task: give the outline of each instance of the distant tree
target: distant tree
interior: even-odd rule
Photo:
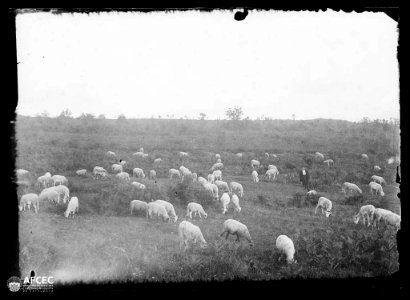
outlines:
[[[200,115],[199,119],[201,120],[205,120],[206,116],[206,114],[204,113],[200,113]]]
[[[106,116],[104,114],[100,114],[99,116],[98,114],[98,119],[106,119]]]
[[[120,114],[117,119],[117,120],[122,121],[123,121],[127,119],[125,115],[124,114]]]
[[[295,120],[295,114],[292,114],[292,119]]]
[[[58,117],[61,118],[72,118],[72,112],[70,110],[66,109],[62,111]]]
[[[231,120],[241,120],[241,119],[243,115],[243,111],[241,107],[236,107],[232,108],[229,108],[225,113],[228,119]]]
[[[82,113],[79,117],[79,119],[86,120],[90,120],[95,119],[95,116],[93,114],[89,113]]]
[[[46,118],[50,117],[50,115],[48,111],[44,110],[42,113],[35,115],[37,116]]]

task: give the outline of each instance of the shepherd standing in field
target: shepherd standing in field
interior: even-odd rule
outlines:
[[[310,177],[309,172],[304,168],[306,167],[302,167],[302,169],[299,174],[300,180],[302,183],[305,189],[309,190],[308,185],[309,185],[309,181]]]

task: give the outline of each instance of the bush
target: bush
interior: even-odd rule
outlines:
[[[201,204],[204,208],[208,206],[213,203],[213,199],[209,192],[203,189],[202,187],[191,182],[185,182],[180,182],[175,185],[168,188],[167,194],[171,201],[171,202],[175,202],[179,204],[184,206],[191,202],[196,202]]]
[[[268,197],[262,194],[258,194],[257,196],[257,200],[258,204],[265,206],[271,206],[270,199],[266,198]]]
[[[343,204],[348,205],[353,205],[362,204],[364,201],[365,200],[363,195],[361,194],[353,194],[355,195],[348,196],[344,198]]]

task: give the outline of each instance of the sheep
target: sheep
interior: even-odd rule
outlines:
[[[149,173],[149,178],[153,180],[156,180],[156,171],[154,170],[150,170]]]
[[[162,162],[162,159],[161,158],[157,158],[154,160],[154,164],[158,164]]]
[[[287,236],[285,235],[279,235],[277,239],[276,240],[276,247],[280,252],[285,254],[286,256],[287,263],[291,264],[292,263],[296,263],[298,262],[294,259],[295,249],[293,241]]]
[[[253,182],[259,182],[258,174],[256,170],[253,170],[252,175],[251,173],[252,177]]]
[[[180,172],[176,169],[173,169],[173,168],[169,170],[169,176],[171,180],[174,176],[175,174],[178,178],[182,179],[180,178],[182,177]]]
[[[134,168],[133,171],[133,177],[141,178],[145,178],[145,176],[144,171],[140,168]]]
[[[229,193],[232,191],[230,191],[228,183],[224,181],[218,180],[217,181],[216,179],[215,184],[218,188],[218,189],[223,190],[225,190],[229,192]]]
[[[324,213],[326,217],[328,217],[333,214],[331,212],[332,206],[332,202],[328,199],[324,197],[320,197],[318,201],[318,203],[315,210],[315,214],[317,213],[317,209],[320,207],[323,215]]]
[[[99,177],[106,177],[108,173],[104,168],[97,166],[95,166],[93,170],[93,178],[96,179]]]
[[[208,181],[203,177],[198,177],[197,181],[201,184],[203,185],[207,183]]]
[[[50,172],[47,172],[43,175],[46,177],[51,178],[52,176]]]
[[[381,167],[377,165],[375,165],[374,168],[375,171],[380,171],[381,169]]]
[[[43,174],[43,176],[39,176],[37,180],[40,186],[44,188],[46,188],[48,186],[49,178],[44,176]]]
[[[136,152],[132,154],[133,156],[140,157],[144,157],[144,153],[140,151],[138,152]]]
[[[123,166],[126,164],[126,161],[122,160],[120,160],[119,163],[122,167]]]
[[[147,158],[149,155],[146,153],[144,153],[143,156],[143,158]]]
[[[48,200],[49,202],[58,203],[59,201],[59,193],[55,190],[50,190],[44,191],[44,190],[40,193],[39,198],[39,200],[42,201]]]
[[[137,189],[142,190],[146,190],[146,186],[143,184],[135,181],[131,183],[133,184],[131,185],[134,185]]]
[[[276,166],[274,165],[268,165],[268,170],[273,169],[278,170]]]
[[[214,190],[212,184],[208,182],[208,183],[203,184],[204,189],[209,192],[211,193],[212,197],[217,199],[218,198],[218,194],[215,195]]]
[[[81,176],[86,176],[87,174],[87,170],[85,169],[81,169],[76,171],[76,175]]]
[[[29,171],[22,169],[17,169],[16,172],[16,176],[22,178],[20,177],[24,177],[29,175]]]
[[[210,169],[210,171],[219,170],[223,169],[223,164],[222,162],[218,162],[214,164]]]
[[[369,158],[367,154],[361,154],[361,157],[364,159],[368,160]]]
[[[216,162],[217,163],[222,163],[221,159],[219,157]]]
[[[39,207],[39,197],[37,194],[33,193],[28,193],[30,194],[23,194],[20,200],[19,210],[22,211],[22,210],[26,210],[26,206],[29,210],[32,204],[35,210],[35,213],[38,213]]]
[[[195,217],[198,214],[201,219],[203,215],[205,219],[207,218],[207,214],[204,210],[201,204],[193,202],[189,202],[187,206],[187,212],[186,217],[188,217],[189,216],[192,220],[192,214],[193,212]]]
[[[394,163],[395,159],[394,157],[391,157],[387,159],[387,163],[390,164]]]
[[[115,152],[109,151],[107,151],[106,155],[110,157],[111,157],[115,158],[116,156]]]
[[[372,205],[365,205],[361,207],[359,211],[353,218],[354,223],[357,224],[361,218],[364,226],[365,224],[366,219],[368,224],[367,226],[370,226],[373,221],[375,209],[376,208]]]
[[[277,158],[277,155],[272,153],[269,155],[272,157]]]
[[[236,156],[242,158],[243,156],[243,154],[241,153],[236,153]]]
[[[380,184],[384,184],[382,183],[386,184],[386,182],[383,177],[375,175],[373,175],[372,177],[371,175],[371,180],[376,182]]]
[[[342,192],[345,193],[346,193],[346,188],[348,191],[352,191],[357,192],[361,194],[362,194],[362,190],[355,184],[347,182],[344,182],[342,186]]]
[[[155,200],[154,203],[156,203],[164,207],[166,210],[170,218],[171,217],[173,220],[173,222],[176,222],[178,218],[178,217],[175,212],[175,210],[172,204],[171,203],[164,200]]]
[[[279,171],[276,169],[268,169],[265,174],[266,177],[267,175],[269,181],[271,178],[272,176],[273,178],[272,180],[274,181],[276,177],[276,175],[279,175]]]
[[[118,173],[123,172],[123,166],[119,164],[114,164],[113,163],[112,168],[113,173]]]
[[[116,175],[120,180],[130,181],[130,177],[128,173],[126,172],[121,172]]]
[[[222,182],[222,171],[220,170],[216,170],[212,172],[213,176],[214,174],[215,180],[221,180]]]
[[[379,229],[379,224],[382,219],[386,226],[389,225],[396,227],[397,232],[399,228],[400,230],[401,216],[397,214],[396,214],[389,210],[378,208],[376,208],[374,212],[373,226],[377,225],[375,226]]]
[[[215,176],[212,174],[208,174],[207,179],[209,183],[214,183],[215,181]]]
[[[257,160],[251,160],[251,167],[254,168],[259,168],[260,166],[260,162]]]
[[[182,165],[179,169],[182,175],[181,181],[182,183],[185,179],[186,178],[192,178],[192,175],[191,171],[187,168],[183,166]]]
[[[223,193],[220,199],[222,206],[222,214],[225,214],[227,212],[229,203],[230,203],[230,197],[228,193]]]
[[[180,241],[180,250],[182,250],[183,245],[184,247],[184,251],[188,250],[189,244],[194,244],[199,243],[201,248],[205,248],[207,246],[207,242],[205,240],[199,227],[187,221],[183,221],[179,224],[178,229],[178,234]]]
[[[233,193],[231,198],[231,202],[232,202],[234,206],[234,210],[237,212],[240,212],[241,210],[241,208],[239,204],[239,200],[238,196],[234,193]]]
[[[193,182],[196,182],[198,177],[197,175],[198,174],[194,172],[193,174],[192,172],[192,178]]]
[[[186,152],[179,152],[179,157],[181,158],[189,156],[188,155],[188,153]]]
[[[63,185],[57,185],[59,186],[48,187],[50,188],[43,189],[40,195],[46,192],[51,191],[56,191],[59,195],[57,202],[58,204],[60,201],[60,196],[63,195],[63,203],[65,203],[68,201],[69,197],[69,188]]]
[[[137,210],[138,211],[143,211],[145,216],[147,213],[148,203],[140,200],[132,200],[130,203],[130,213],[132,216],[133,211]]]
[[[149,202],[147,205],[147,212],[146,217],[148,218],[152,218],[154,214],[155,215],[162,218],[164,222],[169,222],[170,220],[170,218],[165,208],[161,205],[155,202]]]
[[[62,175],[53,175],[51,178],[54,184],[52,185],[56,186],[58,184],[68,185],[68,181],[66,177]]]
[[[222,236],[226,233],[225,239],[227,239],[229,234],[236,235],[237,237],[236,241],[240,241],[240,237],[242,237],[246,239],[249,243],[251,247],[253,246],[253,242],[249,233],[247,226],[240,222],[232,219],[227,219],[223,224],[223,231],[220,236]]]
[[[332,159],[328,159],[322,162],[328,165],[329,168],[330,165],[334,165],[334,161]]]
[[[324,155],[323,154],[319,152],[315,152],[316,159],[317,158],[323,160],[324,159]]]
[[[219,189],[217,185],[211,183],[212,191],[213,189],[213,194],[215,198],[216,201],[218,199]]]
[[[369,183],[370,191],[369,191],[373,196],[373,191],[375,191],[376,196],[378,193],[382,196],[384,196],[385,195],[381,185],[377,183],[372,181],[372,182]]]
[[[307,196],[316,196],[317,194],[318,193],[314,190],[311,190],[307,192]]]
[[[221,158],[220,154],[215,154],[216,159],[221,159]]]
[[[144,148],[142,147],[140,147],[139,152],[144,152]]]
[[[67,218],[71,217],[70,216],[71,214],[74,218],[75,213],[76,214],[78,215],[79,207],[79,202],[77,197],[72,197],[69,202],[66,211],[64,212],[64,216]]]
[[[269,153],[265,153],[265,157],[268,158],[269,158],[270,154],[269,156]]]
[[[234,192],[241,197],[243,197],[243,187],[240,183],[232,181],[231,183],[230,181],[230,189],[232,193]]]

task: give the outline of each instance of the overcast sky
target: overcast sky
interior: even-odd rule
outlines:
[[[129,118],[174,115],[175,119],[185,115],[197,119],[202,111],[208,119],[225,118],[226,108],[241,106],[246,117],[255,118],[263,115],[279,119],[291,119],[293,113],[297,119],[331,118],[358,121],[364,118],[399,118],[399,79],[397,55],[398,34],[396,22],[383,13],[305,12],[264,12],[250,11],[246,19],[240,22],[234,20],[234,12],[215,11],[211,13],[187,12],[71,14],[29,13],[16,15],[19,100],[16,113],[27,115],[35,115],[46,110],[54,117],[64,109],[69,109],[75,117],[84,112],[115,118],[122,113]]]

